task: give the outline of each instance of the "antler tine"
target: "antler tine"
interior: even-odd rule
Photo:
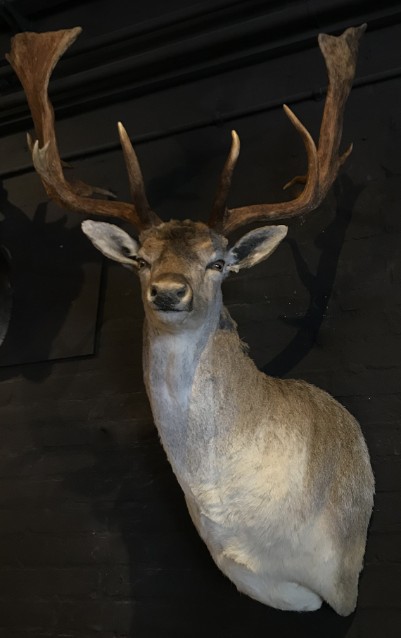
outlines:
[[[163,222],[152,210],[147,199],[141,169],[137,157],[128,135],[122,123],[118,121],[118,130],[129,180],[131,193],[137,213],[145,227],[150,221],[152,225],[158,225]]]
[[[139,213],[134,205],[128,202],[112,201],[90,198],[91,194],[113,195],[107,191],[91,186],[80,181],[68,181],[63,174],[63,163],[59,155],[55,130],[54,110],[48,96],[48,86],[51,74],[59,59],[81,33],[81,27],[45,33],[20,33],[12,38],[11,52],[6,57],[19,78],[24,89],[31,112],[37,138],[35,144],[28,136],[28,145],[31,151],[34,165],[50,198],[65,208],[78,212],[95,215],[105,215],[125,220],[134,225],[139,232],[155,223],[161,223],[154,214],[146,216],[144,212]]]
[[[224,221],[227,211],[227,200],[231,184],[232,176],[240,151],[240,141],[237,133],[233,130],[231,133],[232,137],[232,141],[231,148],[220,176],[218,187],[213,204],[211,214],[209,218],[208,225],[216,229],[218,231],[223,229]]]
[[[329,82],[317,149],[309,133],[288,107],[284,106],[285,112],[302,137],[305,145],[308,157],[308,170],[306,176],[296,177],[284,187],[286,188],[296,182],[304,183],[305,187],[298,197],[289,201],[272,204],[253,205],[226,210],[223,218],[218,221],[214,218],[213,222],[223,234],[228,234],[246,224],[259,221],[274,221],[280,219],[291,218],[315,210],[323,200],[337,176],[339,169],[352,151],[352,144],[342,155],[338,154],[342,133],[344,109],[352,84],[355,73],[359,41],[366,28],[366,23],[361,26],[347,29],[339,38],[320,33],[318,40],[320,48],[325,60]]]

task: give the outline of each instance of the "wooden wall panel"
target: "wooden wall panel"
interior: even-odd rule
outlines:
[[[183,498],[157,437],[143,386],[141,368],[142,311],[138,282],[132,274],[112,263],[105,263],[96,322],[86,311],[78,315],[78,332],[96,328],[96,346],[91,356],[0,368],[0,393],[0,636],[24,638],[46,636],[163,638],[260,636],[353,638],[398,637],[401,605],[399,575],[401,467],[400,390],[400,204],[399,187],[401,135],[399,64],[400,23],[389,18],[396,4],[384,3],[362,45],[357,80],[347,108],[343,144],[354,141],[354,150],[330,195],[315,214],[291,224],[288,238],[267,262],[229,279],[224,288],[225,299],[258,366],[272,374],[305,378],[334,394],[360,421],[368,442],[377,479],[377,493],[357,611],[350,619],[339,618],[327,606],[317,613],[301,615],[274,611],[242,596],[217,570],[191,524]],[[242,151],[231,194],[232,205],[282,198],[281,185],[305,168],[304,151],[278,105],[289,98],[299,116],[317,134],[322,106],[319,89],[326,82],[318,51],[309,45],[298,50],[276,48],[275,56],[202,77],[197,76],[148,92],[91,107],[61,109],[61,90],[58,113],[61,146],[67,157],[75,158],[80,177],[116,190],[120,198],[128,197],[122,158],[115,139],[114,122],[122,118],[137,144],[151,202],[164,218],[206,217],[233,126],[241,133]],[[31,216],[44,197],[29,166],[22,130],[23,116],[2,140],[1,172],[11,203]],[[62,269],[74,285],[99,257],[90,245],[81,254],[65,237],[76,233],[79,215],[57,225],[63,213],[51,206],[52,233],[46,268]],[[367,17],[372,3],[348,3],[352,9]],[[69,251],[69,259],[60,257],[60,244]],[[339,22],[351,15],[344,9]],[[299,27],[299,40],[306,33]]]

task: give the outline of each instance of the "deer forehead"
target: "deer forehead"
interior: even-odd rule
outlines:
[[[141,253],[152,261],[160,259],[167,260],[173,259],[187,262],[206,261],[212,257],[224,255],[227,245],[227,240],[222,236],[216,233],[203,223],[188,220],[183,222],[177,221],[171,221],[149,229],[140,235]]]

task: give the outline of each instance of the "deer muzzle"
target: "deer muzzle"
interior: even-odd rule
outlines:
[[[191,286],[184,276],[178,274],[166,273],[160,275],[151,282],[148,292],[148,300],[153,308],[157,311],[166,312],[188,312],[192,310],[193,292]]]

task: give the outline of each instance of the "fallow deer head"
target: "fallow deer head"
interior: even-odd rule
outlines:
[[[288,227],[269,225],[249,232],[229,249],[227,236],[246,224],[292,218],[313,211],[323,200],[352,149],[352,144],[343,154],[339,153],[342,131],[344,110],[354,77],[359,40],[366,27],[349,28],[340,37],[319,34],[319,46],[325,60],[329,82],[317,148],[310,134],[289,107],[284,105],[284,111],[304,142],[308,161],[307,175],[293,178],[285,188],[297,182],[304,184],[302,192],[292,200],[269,204],[255,204],[239,208],[228,208],[227,202],[232,176],[240,148],[238,135],[233,130],[231,148],[221,174],[210,217],[207,223],[187,221],[171,221],[164,223],[149,205],[138,160],[124,127],[120,122],[118,128],[129,180],[133,203],[96,199],[92,194],[111,195],[108,191],[90,186],[80,181],[70,181],[65,178],[56,140],[54,114],[48,95],[49,78],[58,60],[82,31],[78,28],[40,34],[23,32],[13,38],[11,52],[7,57],[23,85],[32,115],[37,138],[34,143],[28,135],[34,165],[50,198],[65,208],[86,214],[114,217],[130,222],[139,236],[139,242],[113,224],[85,221],[82,229],[100,250],[110,258],[138,269],[141,279],[146,314],[162,323],[179,324],[204,320],[211,299],[219,293],[221,281],[228,272],[253,265],[269,256],[286,234]]]

